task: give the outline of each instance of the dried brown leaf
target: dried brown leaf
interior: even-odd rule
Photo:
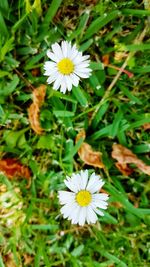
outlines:
[[[14,262],[14,257],[12,253],[10,253],[5,256],[4,257],[4,262],[6,267],[22,267],[22,264],[16,265],[15,260]]]
[[[1,159],[0,162],[0,171],[2,172],[10,179],[18,178],[23,177],[27,179],[28,180],[29,180],[28,186],[29,188],[30,184],[31,173],[28,167],[25,166],[16,159],[12,158],[7,158],[5,159]]]
[[[43,132],[43,130],[40,125],[40,121],[39,116],[40,112],[40,108],[42,105],[43,104],[46,92],[46,85],[41,85],[40,87],[36,88],[33,92],[33,102],[30,106],[28,110],[29,121],[32,129],[38,134],[41,135]]]
[[[150,130],[150,123],[147,123],[143,125],[144,130]]]
[[[24,259],[24,265],[26,266],[30,264],[32,261],[33,263],[33,259],[34,259],[31,255],[27,254],[25,254],[23,255]]]
[[[127,165],[130,164],[134,164],[144,173],[148,175],[150,175],[150,166],[147,165],[140,159],[130,150],[123,146],[119,144],[115,144],[113,145],[112,158],[113,158],[117,160],[116,166],[120,171],[123,174],[127,175],[127,176],[131,174],[133,170],[132,168]]]
[[[104,168],[104,166],[101,160],[101,153],[96,151],[93,151],[92,147],[87,143],[85,142],[83,142],[79,150],[78,151],[79,157],[80,155],[81,160],[88,165],[89,165],[100,168]],[[83,138],[84,140],[86,136],[86,134],[84,130],[82,130],[77,134],[76,138],[76,142],[80,140],[79,139]]]

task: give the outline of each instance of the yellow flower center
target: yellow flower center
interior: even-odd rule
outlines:
[[[74,70],[74,65],[72,61],[68,58],[65,58],[63,59],[59,62],[58,62],[57,66],[60,73],[64,75],[68,75],[72,73]]]
[[[82,190],[78,192],[76,196],[76,200],[79,205],[82,206],[88,206],[91,201],[92,197],[90,192],[85,190]]]

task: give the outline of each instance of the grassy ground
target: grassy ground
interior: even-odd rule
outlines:
[[[89,1],[63,1],[59,0],[47,1],[36,1],[30,5],[29,1],[12,1],[2,0],[0,4],[0,109],[0,152],[1,158],[17,159],[31,170],[31,186],[27,186],[27,179],[9,179],[8,175],[0,174],[0,267],[28,266],[109,267],[117,266],[122,267],[150,267],[150,238],[149,234],[150,214],[148,207],[148,195],[150,191],[149,177],[136,167],[133,173],[128,176],[122,175],[115,165],[115,161],[111,156],[113,143],[118,143],[130,149],[149,166],[150,164],[150,138],[148,130],[144,130],[143,125],[150,122],[150,81],[149,77],[150,67],[150,13],[148,1]],[[28,118],[28,109],[32,101],[32,90],[42,84],[46,84],[46,79],[43,75],[43,64],[46,59],[46,50],[56,41],[69,40],[77,43],[79,49],[91,57],[93,74],[91,78],[82,82],[78,88],[65,95],[54,91],[48,85],[45,100],[40,110],[40,123],[44,131],[44,135],[38,135],[31,129]],[[57,191],[64,188],[63,181],[66,175],[78,170],[87,168],[94,170],[104,178],[105,184],[104,189],[110,194],[109,207],[104,217],[100,218],[96,225],[87,225],[80,227],[63,219],[59,211],[60,207],[57,197]],[[86,141],[96,150],[101,152],[105,170],[86,165],[80,160],[75,143],[75,138],[78,132],[84,128],[86,132]],[[125,72],[120,72],[111,65],[120,68],[124,64],[125,69],[129,71],[129,77]]]

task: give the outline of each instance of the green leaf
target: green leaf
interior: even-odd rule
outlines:
[[[90,64],[90,68],[93,70],[103,70],[104,68],[104,66],[102,62],[91,62]]]
[[[0,267],[5,267],[3,260],[0,254]]]
[[[27,130],[28,129],[22,129],[24,130],[16,131],[7,130],[4,132],[4,136],[3,137],[8,147],[9,146],[11,148],[20,147],[18,148],[23,148],[26,144],[26,140],[24,134]]]
[[[35,56],[31,58],[27,61],[25,66],[25,70],[29,70],[37,67],[37,65],[36,65],[45,55],[45,51],[42,52]]]
[[[131,52],[135,52],[140,51],[150,50],[150,44],[148,43],[141,43],[139,44],[133,44],[124,46],[124,49],[123,50]]]
[[[84,247],[84,245],[82,244],[80,245],[74,249],[71,253],[74,257],[77,257],[81,255],[83,251]]]
[[[144,215],[150,215],[150,211],[149,209],[135,208],[129,201],[126,195],[127,194],[124,194],[119,191],[113,186],[109,184],[109,187],[108,185],[108,184],[105,186],[108,191],[112,197],[113,195],[117,201],[118,201],[123,205],[126,210],[139,217],[139,218],[143,218]]]
[[[80,20],[78,28],[74,31],[73,32],[69,38],[69,40],[73,40],[75,38],[80,35],[80,39],[83,33],[89,18],[89,11],[86,11],[80,18]]]
[[[0,95],[4,96],[8,96],[9,95],[14,91],[15,91],[16,88],[19,83],[19,79],[17,75],[14,75],[13,77],[13,81],[11,82],[7,85],[5,86],[7,87],[1,88],[0,89]]]
[[[44,19],[43,24],[49,24],[52,20],[61,4],[62,0],[52,0],[52,1],[49,8],[48,9],[48,10]]]
[[[53,110],[54,115],[57,117],[73,117],[74,116],[74,112],[63,110]]]
[[[14,37],[11,37],[11,38],[7,40],[3,46],[1,48],[0,58],[0,62],[1,62],[5,59],[5,55],[9,52],[14,48]]]
[[[141,18],[141,16],[149,16],[150,14],[150,10],[146,10],[134,9],[122,9],[122,14],[126,15],[130,15],[137,16]]]
[[[0,71],[0,78],[4,77],[5,76],[9,76],[9,72],[1,70]]]
[[[128,88],[123,85],[119,83],[119,87],[122,91],[124,94],[125,95],[131,100],[140,105],[143,103],[136,97],[132,94],[132,91],[129,91]]]
[[[119,222],[115,219],[117,218],[115,218],[107,212],[103,210],[104,216],[100,218],[100,221],[110,224],[116,224]]]
[[[137,154],[148,153],[150,152],[150,145],[148,142],[147,144],[135,145],[133,148],[133,152]]]
[[[93,120],[92,125],[95,129],[102,118],[103,116],[106,112],[109,106],[109,103],[107,102],[105,103],[101,106],[97,112],[97,113]]]
[[[47,230],[54,232],[58,230],[58,225],[56,225],[52,224],[54,225],[50,224],[45,225],[43,224],[34,224],[36,225],[32,224],[30,227],[32,228],[30,229],[44,231],[49,231]]]
[[[119,107],[119,110],[118,111],[115,115],[115,116],[114,120],[112,124],[111,131],[109,133],[112,138],[114,138],[118,133],[119,131],[120,133],[120,125],[123,117],[123,113]]]
[[[93,39],[88,39],[88,40],[80,45],[79,50],[79,51],[83,52],[87,50],[93,43],[94,42]]]
[[[72,94],[73,92],[73,95],[76,99],[81,105],[81,106],[86,107],[88,107],[88,101],[85,95],[83,90],[78,86],[79,87],[73,87]]]
[[[54,150],[55,144],[54,140],[52,135],[44,135],[40,137],[37,144],[37,149],[50,149]]]
[[[8,37],[8,32],[6,24],[1,12],[0,10],[0,36],[3,37]]]
[[[90,25],[85,33],[84,38],[83,36],[83,40],[85,40],[89,38],[96,33],[103,27],[109,23],[109,22],[117,17],[121,14],[119,10],[116,10],[109,13],[110,14],[105,14],[98,18],[93,21]]]
[[[23,18],[21,18],[14,24],[12,28],[12,32],[13,34],[21,27],[22,23],[24,23],[26,19],[28,16],[27,12],[26,14],[21,17]]]

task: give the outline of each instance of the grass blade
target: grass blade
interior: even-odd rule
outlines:
[[[85,33],[84,38],[83,36],[83,41],[86,40],[92,36],[97,32],[103,27],[108,24],[111,20],[115,19],[116,17],[120,15],[120,11],[118,10],[116,10],[109,13],[110,14],[105,14],[99,18],[95,19],[91,24]]]

